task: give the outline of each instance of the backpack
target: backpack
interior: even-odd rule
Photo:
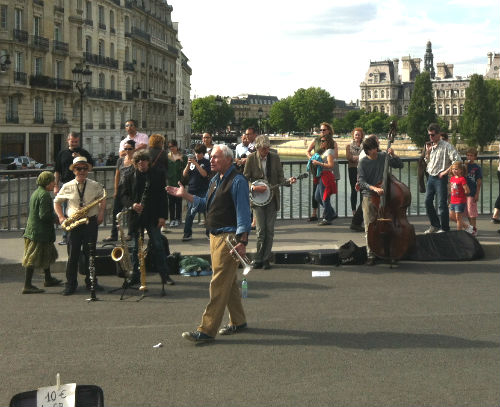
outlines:
[[[345,265],[359,265],[364,264],[367,260],[367,251],[366,246],[359,247],[351,240],[339,247],[338,253],[340,260],[340,264]]]

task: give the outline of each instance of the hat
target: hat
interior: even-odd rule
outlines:
[[[80,164],[78,163],[85,164],[89,167],[89,172],[92,168],[92,167],[88,162],[86,158],[87,157],[80,156],[78,156],[74,158],[73,162],[70,166],[69,169],[72,171],[75,165]]]
[[[49,185],[49,184],[55,180],[55,177],[53,173],[49,171],[44,171],[39,174],[36,181],[37,185],[38,185],[44,188]]]

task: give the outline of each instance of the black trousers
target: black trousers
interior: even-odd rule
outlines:
[[[181,221],[182,211],[182,198],[169,195],[168,198],[169,206],[170,218],[171,222],[173,220]]]
[[[89,243],[92,242],[95,244],[98,232],[97,217],[96,216],[89,218],[89,223],[81,225],[72,230],[68,234],[68,242],[67,246],[68,254],[68,260],[66,268],[66,284],[72,287],[76,288],[78,284],[77,278],[80,255],[83,247],[84,260],[85,280],[86,284],[90,283],[89,270]]]

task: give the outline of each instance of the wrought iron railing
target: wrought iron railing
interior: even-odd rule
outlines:
[[[29,205],[30,194],[36,189],[36,178],[42,169],[32,169],[28,170],[0,170],[0,230],[13,230],[25,228]],[[290,187],[281,187],[281,208],[278,214],[278,219],[305,219],[310,216],[312,208],[312,178],[302,179]],[[477,162],[482,167],[483,175],[483,181],[478,204],[478,212],[483,215],[492,213],[495,201],[499,193],[499,185],[497,176],[498,156],[480,156]],[[425,194],[418,192],[417,173],[417,158],[402,158],[405,167],[392,173],[409,187],[412,193],[412,203],[409,209],[409,215],[425,215]],[[338,184],[338,193],[331,198],[332,204],[340,217],[348,217],[352,215],[350,204],[350,186],[348,178],[347,161],[339,159],[341,178]],[[108,190],[108,198],[113,196],[115,167],[95,167],[89,176],[102,184]],[[294,176],[307,172],[305,160],[283,162],[283,166],[285,177]],[[109,198],[106,213],[105,224],[111,224],[112,198]]]

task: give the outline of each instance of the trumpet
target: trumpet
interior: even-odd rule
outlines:
[[[235,247],[238,243],[234,235],[228,235],[226,238],[225,242],[227,246],[228,246],[230,250],[230,254],[231,254],[235,261],[240,262],[244,269],[243,270],[243,275],[247,275],[252,269],[251,261],[250,261],[246,255],[245,256],[241,256],[235,249]]]

